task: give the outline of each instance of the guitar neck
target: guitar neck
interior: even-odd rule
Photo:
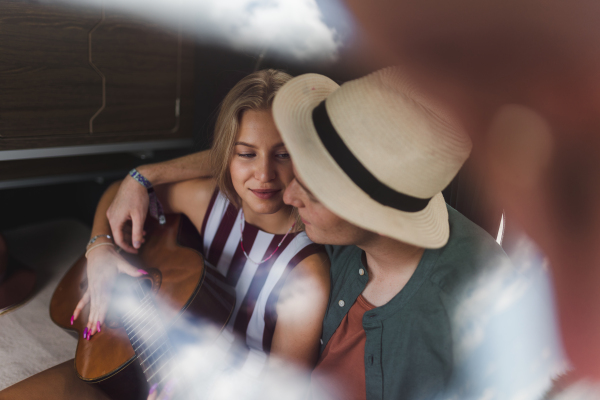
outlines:
[[[150,386],[154,384],[162,386],[172,378],[173,371],[172,362],[174,355],[174,351],[167,335],[156,306],[151,295],[146,294],[141,301],[138,306],[133,309],[123,316],[122,321],[132,346],[137,356],[137,360],[141,366],[146,379]]]

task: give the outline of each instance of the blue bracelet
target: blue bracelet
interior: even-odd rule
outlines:
[[[129,173],[130,176],[135,180],[142,185],[147,189],[149,189],[153,187],[149,180],[148,180],[140,173],[134,167]]]
[[[149,196],[149,211],[150,215],[158,220],[161,225],[166,224],[166,219],[164,213],[163,208],[160,202],[157,197],[152,184],[140,173],[134,168],[129,173],[130,176],[139,183],[146,188]]]

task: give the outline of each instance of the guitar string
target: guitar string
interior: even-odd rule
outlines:
[[[144,323],[148,317],[153,318],[151,317],[155,317],[155,312],[156,310],[155,310],[151,305],[147,306],[142,310],[140,310],[140,314],[138,316],[135,321],[130,322],[128,325],[131,330],[138,330],[135,332],[139,332],[139,328],[140,330],[143,322]]]
[[[148,347],[155,343],[156,341],[160,339],[160,338],[161,337],[157,338],[149,345],[148,346]],[[153,332],[148,338],[148,339],[153,336],[155,332]],[[138,345],[138,349],[142,346],[141,344],[139,347]]]
[[[148,336],[142,344],[141,344],[137,347],[133,349],[137,352],[138,349],[145,345],[146,347],[143,352],[139,353],[141,354],[145,351],[153,344],[158,340],[160,339],[160,336],[153,341],[152,343],[148,344],[147,341],[148,340],[153,336],[155,332],[154,332]]]
[[[134,315],[126,321],[124,319],[122,320],[124,324],[126,324],[131,325],[129,326],[135,325],[135,321],[140,318],[148,307],[148,305],[144,304],[139,308],[135,310],[135,315]]]
[[[159,360],[167,353],[166,349],[162,354],[151,363],[143,372],[145,373]],[[157,348],[153,354],[158,350]]]
[[[165,346],[161,345],[157,346],[156,347],[152,353],[147,357],[146,356],[145,360],[150,360],[155,354],[158,351],[165,348]],[[147,349],[143,350],[146,351]]]
[[[136,332],[129,338],[131,339],[135,338],[138,334],[139,333],[144,331],[141,330],[149,324],[147,323],[153,322],[156,320],[156,316],[152,314],[151,310],[145,315],[144,319],[141,320],[137,326],[133,326],[132,329]]]
[[[166,365],[172,358],[168,360],[166,361],[168,362],[163,363],[159,369],[151,376],[148,378],[146,379],[149,381]]]
[[[153,357],[150,357],[144,360],[142,364],[148,363],[143,372],[147,375],[146,372],[152,369],[159,359],[166,355],[170,358],[163,361],[163,364],[166,363],[170,362],[174,357],[173,353],[170,350],[167,346],[162,346],[163,351],[161,354],[154,357],[154,360],[150,359]]]
[[[161,385],[164,380],[168,377],[174,372],[173,369],[170,369],[167,373],[163,375],[162,379],[160,381],[156,382],[157,385]]]
[[[128,325],[129,330],[128,331],[129,334],[131,331],[134,336],[139,332],[140,324],[147,320],[148,318],[152,318],[153,317],[150,311],[149,310],[145,310],[144,314],[142,314],[142,319],[138,322],[140,323],[132,324]]]
[[[150,296],[145,296],[140,302],[137,307],[133,309],[126,312],[122,319],[123,323],[128,323],[128,319],[129,320],[137,315],[138,310],[144,306],[149,304],[151,299]],[[131,316],[128,317],[129,314],[136,314]]]
[[[127,321],[123,318],[122,320],[123,322],[131,325],[135,319],[139,318],[140,315],[141,314],[139,313],[151,305],[150,304],[148,300],[143,304],[141,304],[134,310],[136,314],[129,318]]]

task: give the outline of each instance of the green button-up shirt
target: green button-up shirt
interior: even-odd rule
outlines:
[[[453,369],[453,355],[451,318],[465,284],[484,268],[506,260],[506,255],[490,235],[448,205],[450,232],[449,241],[443,248],[425,251],[414,273],[403,289],[385,305],[366,312],[363,317],[363,327],[366,333],[365,360],[366,395],[368,400],[383,399],[415,399],[430,398],[444,390],[450,381]],[[326,246],[331,262],[331,274],[332,288],[328,308],[324,319],[321,352],[368,282],[367,268],[363,265],[362,258],[363,251],[355,246]]]

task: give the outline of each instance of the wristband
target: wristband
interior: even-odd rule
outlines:
[[[148,180],[140,173],[134,167],[129,173],[130,176],[139,183],[147,189],[149,189],[153,187],[150,181]]]
[[[128,173],[131,177],[147,189],[148,194],[149,198],[149,212],[151,216],[158,220],[161,225],[165,225],[166,221],[163,208],[160,202],[157,197],[152,185],[150,181],[144,177],[141,173],[134,168]]]

